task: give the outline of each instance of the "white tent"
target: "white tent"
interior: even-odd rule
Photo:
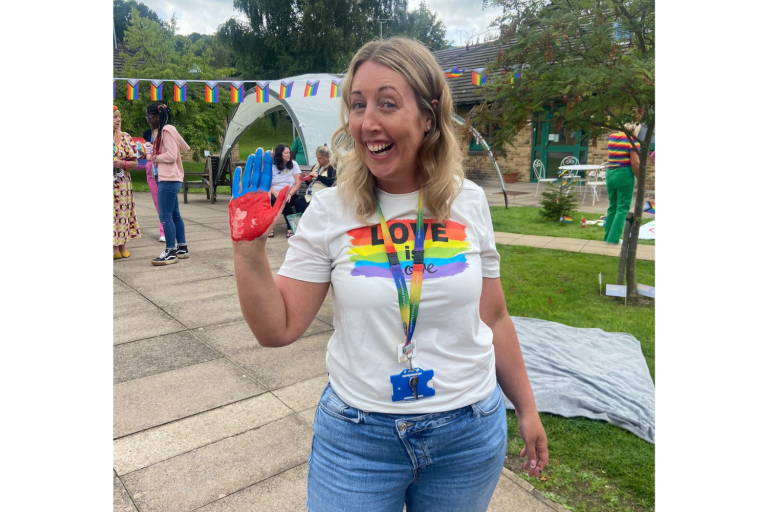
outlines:
[[[294,81],[294,87],[290,98],[279,100],[280,81],[271,81],[269,88],[269,102],[258,104],[255,100],[256,87],[247,91],[241,103],[235,108],[224,137],[217,176],[221,176],[221,169],[234,146],[247,128],[258,119],[274,112],[285,110],[291,117],[303,145],[308,164],[312,165],[316,164],[315,149],[324,144],[331,145],[331,136],[340,125],[340,114],[339,109],[341,97],[330,99],[331,79],[340,79],[340,75],[326,74],[307,74],[283,79],[284,82]],[[304,98],[304,87],[307,80],[320,81],[317,96]],[[284,141],[289,145],[294,141]]]

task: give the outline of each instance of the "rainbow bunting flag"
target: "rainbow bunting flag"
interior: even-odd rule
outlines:
[[[179,102],[185,102],[187,94],[187,80],[175,80],[174,83],[174,101]]]
[[[318,91],[319,84],[320,80],[312,81],[308,80],[305,87],[304,97],[316,96]]]
[[[655,202],[647,201],[646,201],[644,206],[643,211],[644,212],[650,213],[655,215]]]
[[[572,217],[564,216],[562,217],[562,221],[568,224],[572,224],[573,219]]]
[[[116,99],[116,80],[113,80],[113,99]]]
[[[127,79],[127,100],[139,100],[139,79]]]
[[[162,101],[163,80],[150,80],[150,101]]]
[[[260,82],[256,81],[256,103],[265,103],[269,102],[269,82]]]
[[[219,96],[218,93],[218,81],[205,81],[205,103],[218,103]]]
[[[292,90],[293,85],[294,81],[288,82],[282,82],[281,80],[280,90],[278,99],[282,100],[283,99],[290,98]]]
[[[457,67],[455,67],[450,69],[444,70],[444,71],[446,78],[456,78],[461,77],[465,70],[464,69],[460,69]]]
[[[342,80],[340,79],[338,80],[332,80],[330,96],[331,99],[340,97],[341,95],[341,88]]]
[[[481,68],[477,69],[472,69],[472,85],[479,86],[484,85],[487,81],[487,73],[485,73],[485,68]]]
[[[231,81],[231,103],[242,103],[244,96],[244,81]]]
[[[522,74],[521,72],[517,72],[513,74],[513,75],[510,79],[510,83],[513,84],[514,84],[515,79],[517,79],[521,78]]]

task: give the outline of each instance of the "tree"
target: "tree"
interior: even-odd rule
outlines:
[[[471,122],[481,124],[494,123],[501,127],[495,132],[494,149],[501,150],[536,114],[548,109],[557,130],[567,124],[568,129],[588,132],[594,142],[602,133],[623,132],[641,147],[636,203],[624,238],[619,269],[626,260],[626,280],[629,300],[637,301],[635,270],[637,242],[644,201],[646,166],[655,125],[655,0],[484,0],[483,5],[503,6],[505,12],[496,22],[501,29],[501,40],[512,43],[508,50],[499,52],[497,62],[488,65],[489,81],[483,92],[487,101],[470,113]],[[640,122],[648,128],[642,141],[630,133],[623,126],[625,122]],[[620,284],[624,282],[623,269],[616,280]]]
[[[136,9],[142,17],[159,23],[163,22],[155,12],[144,4],[133,0],[113,0],[113,18],[116,37],[121,43],[124,39],[124,33],[130,21],[131,13],[131,9]]]
[[[157,22],[141,16],[137,9],[132,9],[130,21],[125,32],[125,46],[132,54],[121,53],[125,61],[123,76],[133,78],[168,79],[194,79],[211,80],[230,75],[234,70],[230,68],[215,68],[213,51],[204,38],[190,38],[186,36],[173,36]],[[169,102],[173,91],[171,82],[165,82],[163,95],[173,114],[173,123],[193,150],[195,159],[200,160],[204,149],[219,150],[219,139],[224,135],[227,119],[234,107],[227,101],[214,104],[204,103],[203,84],[197,83],[187,84],[187,102]],[[114,103],[121,109],[123,130],[134,135],[141,134],[148,127],[145,117],[146,101],[129,101],[119,95]],[[142,81],[139,94],[146,95],[150,84]]]
[[[436,51],[450,47],[450,42],[445,37],[446,29],[442,21],[437,18],[437,14],[429,10],[424,0],[422,0],[417,8],[407,13],[407,25],[403,30],[398,32],[398,34],[418,40],[424,44],[430,51]]]

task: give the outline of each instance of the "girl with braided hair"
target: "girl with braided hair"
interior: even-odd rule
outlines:
[[[152,129],[152,153],[147,155],[147,159],[154,165],[153,172],[158,184],[158,200],[159,216],[164,230],[166,247],[159,257],[151,261],[152,265],[160,266],[177,263],[177,259],[188,259],[189,253],[186,242],[184,224],[179,211],[178,193],[183,182],[184,174],[180,153],[190,148],[173,125],[169,124],[173,118],[170,110],[164,103],[152,103],[147,107],[146,118]]]

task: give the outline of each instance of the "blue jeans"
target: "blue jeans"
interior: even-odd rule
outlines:
[[[506,411],[498,384],[489,397],[475,404],[443,413],[415,415],[399,415],[364,412],[346,404],[336,395],[329,384],[322,394],[314,420],[314,433],[309,463],[307,508],[309,512],[351,511],[358,512],[402,512],[404,503],[409,512],[480,512],[486,510],[499,479],[505,457],[507,442]]]
[[[158,205],[160,222],[162,223],[166,240],[166,249],[175,249],[177,244],[186,244],[184,223],[180,215],[179,207],[178,194],[182,184],[181,182],[167,181],[158,181]]]

